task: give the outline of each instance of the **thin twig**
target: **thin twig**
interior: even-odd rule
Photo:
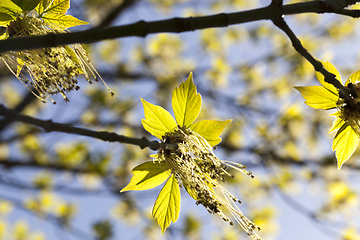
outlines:
[[[144,137],[140,139],[138,138],[127,137],[122,135],[119,135],[113,132],[99,131],[95,131],[87,129],[75,127],[65,124],[61,124],[53,122],[50,120],[45,121],[28,116],[24,115],[18,113],[13,110],[8,109],[0,104],[0,116],[2,116],[6,119],[10,121],[18,121],[34,125],[44,129],[46,132],[50,132],[54,131],[86,136],[95,138],[110,142],[116,142],[130,144],[139,146],[142,149],[148,147],[152,150],[158,150],[161,145],[158,141],[150,141]],[[166,146],[168,148],[172,146]]]

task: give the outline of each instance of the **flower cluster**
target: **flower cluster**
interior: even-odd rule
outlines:
[[[153,216],[161,227],[163,233],[171,222],[175,222],[178,218],[180,209],[180,186],[184,187],[190,196],[195,200],[197,205],[203,205],[210,213],[219,215],[224,221],[234,225],[233,221],[225,215],[224,210],[229,211],[237,223],[254,239],[260,239],[256,231],[261,230],[241,212],[237,205],[240,201],[219,183],[224,182],[226,176],[233,177],[228,168],[235,169],[253,177],[252,173],[246,170],[246,167],[238,163],[220,160],[213,152],[213,148],[221,142],[220,134],[231,120],[222,121],[208,120],[195,121],[200,113],[201,103],[201,96],[198,94],[192,78],[191,72],[188,79],[175,88],[172,94],[172,105],[175,115],[175,120],[169,112],[159,106],[154,105],[142,99],[146,118],[142,120],[143,128],[161,140],[160,148],[157,154],[151,156],[154,161],[146,162],[134,168],[132,172],[134,175],[129,184],[120,191],[135,191],[151,189],[167,181],[154,204]]]
[[[177,151],[160,150],[153,160],[164,162],[176,177],[179,183],[183,185],[191,197],[195,199],[197,205],[202,204],[210,213],[219,215],[224,221],[234,225],[234,223],[223,213],[222,209],[225,208],[230,212],[236,221],[249,235],[259,239],[255,231],[261,229],[245,217],[234,203],[242,203],[235,196],[219,184],[219,181],[224,182],[226,176],[234,178],[226,169],[229,167],[245,173],[253,178],[252,172],[246,170],[246,167],[238,163],[220,160],[213,152],[213,147],[208,143],[206,139],[196,132],[188,128],[178,126],[178,127],[164,136],[164,142],[177,143],[178,147]],[[219,196],[215,189],[219,189],[221,193]]]
[[[331,84],[326,82],[323,75],[319,72],[316,72],[316,76],[322,86],[294,87],[300,91],[302,95],[305,99],[305,103],[309,106],[316,109],[325,109],[323,110],[337,109],[336,113],[330,114],[335,117],[335,118],[332,128],[330,129],[330,133],[336,131],[336,133],[332,147],[333,151],[336,151],[336,156],[338,163],[338,170],[349,159],[356,149],[359,143],[360,131],[360,82],[358,82],[360,77],[360,70],[350,75],[344,85],[348,92],[350,98],[345,98],[340,91]],[[329,62],[321,61],[325,69],[335,75],[335,79],[341,83],[341,77],[337,69]]]
[[[78,74],[84,74],[88,82],[92,83],[91,79],[97,80],[101,79],[112,95],[114,94],[106,85],[98,73],[90,62],[88,55],[79,43],[69,45],[50,48],[30,50],[25,50],[17,52],[6,52],[0,56],[8,68],[16,77],[20,81],[25,85],[30,84],[35,90],[34,94],[43,102],[48,97],[55,103],[50,96],[56,94],[61,94],[66,102],[70,101],[65,94],[69,92],[80,89],[77,79]],[[49,34],[57,34],[69,32],[65,28],[69,26],[74,26],[87,23],[65,14],[68,6],[70,6],[67,1],[52,0],[54,1],[40,1],[39,5],[34,10],[30,11],[17,12],[13,10],[8,23],[6,33],[1,37],[4,39],[28,36],[37,36]],[[51,14],[51,19],[46,17]]]

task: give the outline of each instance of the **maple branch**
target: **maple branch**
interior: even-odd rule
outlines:
[[[165,20],[148,22],[144,21],[140,21],[136,23],[126,25],[102,28],[94,28],[87,30],[72,33],[52,34],[45,35],[13,38],[0,41],[0,54],[9,51],[17,51],[27,49],[31,49],[51,47],[76,43],[90,43],[108,39],[128,37],[145,37],[150,34],[161,33],[178,33],[210,28],[226,27],[232,25],[262,20],[268,20],[273,19],[278,16],[278,12],[273,12],[273,5],[251,10],[232,13],[227,14],[223,13],[212,15],[199,17],[179,18],[174,18]],[[333,6],[323,1],[314,1],[285,5],[283,7],[283,14],[287,15],[305,13],[335,13],[345,15],[352,17],[360,17],[360,11],[344,9]]]
[[[45,121],[28,116],[20,114],[13,110],[8,109],[2,105],[0,105],[0,116],[4,116],[6,120],[11,121],[18,121],[34,125],[44,129],[46,132],[50,132],[54,131],[86,136],[95,138],[110,142],[116,142],[130,144],[139,146],[142,149],[148,147],[152,150],[157,150],[161,148],[166,149],[172,150],[177,148],[178,145],[161,143],[157,141],[150,141],[144,137],[140,139],[138,138],[127,137],[122,135],[119,135],[113,132],[99,131],[95,131],[83,128],[74,127],[67,124],[61,124],[53,122],[50,120]]]
[[[275,26],[276,26],[280,29],[287,35],[291,42],[295,50],[309,62],[313,66],[315,70],[322,73],[326,82],[331,84],[338,89],[341,94],[339,94],[341,98],[347,99],[350,104],[353,104],[353,98],[351,97],[350,90],[341,84],[341,82],[336,79],[336,75],[326,70],[323,66],[321,62],[316,59],[304,48],[299,39],[284,20],[284,6],[282,5],[282,1],[273,0],[270,6],[273,8],[273,12],[277,13],[277,16],[271,19]]]

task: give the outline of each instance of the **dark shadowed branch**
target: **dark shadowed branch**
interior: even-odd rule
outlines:
[[[144,21],[140,21],[136,23],[120,26],[101,28],[95,28],[78,32],[59,34],[51,34],[40,36],[34,36],[18,38],[13,38],[0,41],[0,54],[9,51],[17,51],[27,49],[31,49],[51,47],[76,43],[90,43],[108,39],[128,37],[145,37],[150,34],[161,33],[178,33],[210,28],[227,27],[227,26],[262,20],[269,20],[278,17],[278,12],[274,10],[273,4],[266,7],[245,11],[226,14],[226,13],[197,17],[181,18],[174,18],[165,20],[148,22]],[[360,17],[360,11],[356,10],[350,10],[338,8],[320,1],[314,1],[302,3],[283,5],[283,15],[306,13],[324,13],[331,12],[352,17]]]
[[[144,137],[140,139],[136,138],[128,137],[111,132],[101,131],[95,131],[83,128],[74,127],[66,124],[61,124],[53,122],[50,120],[45,121],[28,116],[24,115],[18,113],[13,110],[8,109],[2,105],[0,105],[0,116],[5,117],[6,120],[11,121],[18,121],[34,125],[44,129],[46,132],[50,132],[54,131],[86,136],[95,138],[110,142],[116,142],[130,144],[139,146],[142,149],[148,147],[152,150],[158,150],[160,147],[164,149],[176,149],[178,145],[167,143],[167,144],[156,141],[150,141]]]

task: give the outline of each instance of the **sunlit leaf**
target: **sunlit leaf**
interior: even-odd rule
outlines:
[[[6,39],[7,35],[7,33],[3,33],[5,34],[0,35],[0,40],[2,40]]]
[[[191,72],[186,81],[182,83],[177,87],[173,90],[172,97],[172,105],[175,116],[176,122],[177,120],[178,125],[187,127],[196,120],[200,112],[201,106],[201,95],[197,91],[195,84],[193,82],[193,77]]]
[[[339,96],[329,91],[325,88],[321,86],[309,86],[305,87],[295,87],[302,95],[305,99],[305,103],[309,106],[316,109],[325,109],[325,110],[329,109],[336,108],[336,102],[338,101],[339,97]]]
[[[357,71],[351,74],[348,78],[345,84],[346,87],[350,82],[353,83],[354,83],[360,79],[360,70],[358,71]]]
[[[4,13],[0,13],[0,26],[5,27],[7,27],[9,24],[13,19],[10,15]]]
[[[43,16],[42,17],[43,21],[47,23],[52,23],[57,25],[60,27],[64,28],[68,28],[80,25],[88,24],[88,22],[83,21],[76,18],[70,15],[55,14],[51,13]]]
[[[171,132],[175,127],[176,129],[177,125],[174,119],[168,111],[167,112],[164,108],[152,104],[143,99],[141,99],[144,109],[145,119],[142,119],[142,123],[144,128],[151,134],[160,139],[166,134],[164,133]]]
[[[171,171],[165,164],[157,162],[149,161],[135,167],[132,171],[132,174],[134,174],[129,184],[120,191],[121,192],[128,191],[132,190],[133,191],[147,190],[158,186],[164,182],[170,175]]]
[[[337,88],[335,88],[332,84],[325,82],[325,79],[322,73],[316,71],[316,76],[320,83],[327,89],[334,94],[337,94],[338,92]],[[340,74],[333,64],[332,66],[332,64],[330,62],[320,60],[320,61],[323,65],[324,68],[329,72],[335,74],[337,80],[341,83],[341,78]]]
[[[171,221],[174,223],[176,222],[179,216],[180,211],[181,197],[178,182],[173,174],[166,183],[159,194],[154,205],[152,213],[153,217],[156,218],[158,223],[161,228],[162,234],[163,234],[167,227],[170,225]]]
[[[70,0],[42,0],[42,1],[39,5],[40,8],[39,9],[41,14],[47,13],[51,13],[65,15],[67,11],[70,7]]]
[[[338,169],[340,169],[343,164],[349,159],[356,149],[358,145],[359,141],[359,138],[355,132],[349,124],[345,123],[345,124],[341,126],[336,135],[333,142],[332,149],[334,151],[336,151],[336,156],[338,164]]]
[[[331,133],[341,128],[342,125],[346,123],[345,122],[341,117],[340,119],[340,112],[335,112],[337,113],[331,114],[329,115],[334,116],[336,117],[334,121],[330,130],[329,129],[329,133]]]
[[[39,3],[42,0],[11,0],[12,2],[18,6],[25,12],[33,10]]]
[[[213,146],[214,146],[221,142],[222,139],[218,136],[222,133],[224,129],[232,120],[219,121],[215,120],[202,120],[197,122],[196,122],[190,126],[190,129],[196,132],[206,139],[212,147]]]

